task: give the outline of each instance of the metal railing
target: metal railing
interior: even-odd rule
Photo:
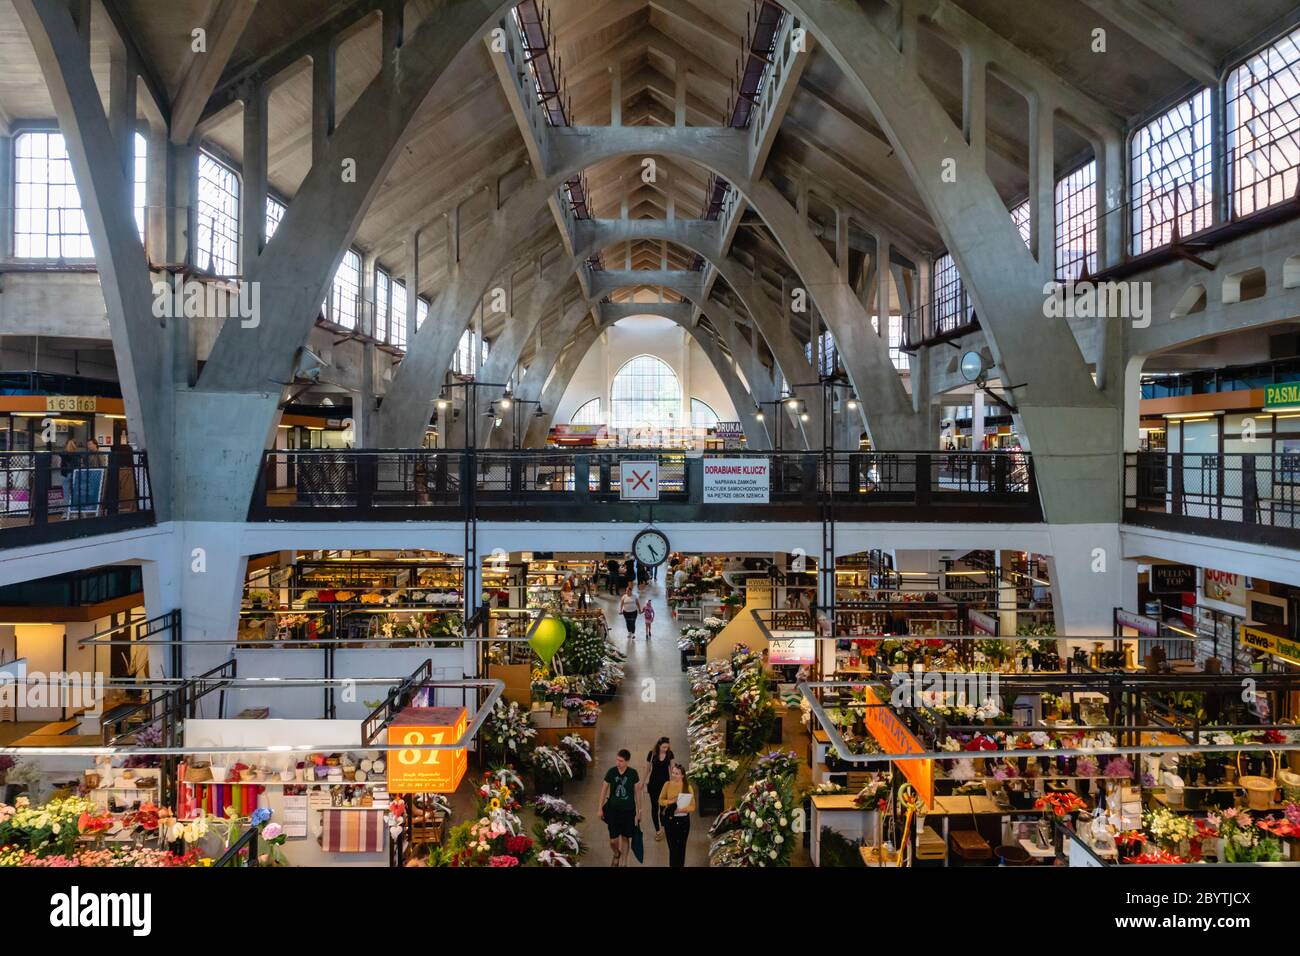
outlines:
[[[146,452],[112,447],[99,452],[0,451],[0,547],[21,546],[148,525],[154,520]]]
[[[661,520],[820,520],[825,497],[832,493],[840,520],[950,520],[997,522],[1042,520],[1031,455],[1024,452],[858,452],[772,451],[694,452],[658,449],[627,449],[479,451],[471,450],[276,450],[266,452],[249,515],[251,521],[463,520],[468,514],[499,520],[645,520],[650,511]],[[721,458],[741,458],[767,466],[767,500],[717,500],[706,477],[706,463]],[[622,465],[655,461],[658,474],[657,499],[621,500]]]
[[[1141,452],[1125,454],[1124,519],[1130,523],[1255,542],[1294,546],[1300,541],[1300,454],[1220,454]]]

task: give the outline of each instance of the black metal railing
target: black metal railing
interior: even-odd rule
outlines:
[[[588,520],[639,521],[648,519],[730,521],[820,520],[825,497],[833,491],[837,519],[853,520],[1025,522],[1043,520],[1030,454],[1022,452],[894,452],[736,451],[700,453],[658,449],[546,449],[510,451],[440,450],[275,450],[266,452],[248,517],[252,521],[462,520],[472,507],[475,516],[500,520]],[[766,500],[727,500],[713,492],[707,464],[721,458],[742,459],[767,467]],[[623,499],[622,466],[640,462],[657,464],[657,499]]]
[[[1220,454],[1139,452],[1125,454],[1125,522],[1258,543],[1293,547],[1300,542],[1300,454]]]
[[[0,451],[0,548],[28,545],[149,525],[154,519],[146,452],[112,447],[99,452]]]

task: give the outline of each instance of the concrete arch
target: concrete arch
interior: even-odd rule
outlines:
[[[691,322],[691,308],[685,304],[667,303],[635,303],[635,310],[638,314],[653,315],[668,319],[685,329],[700,346],[723,382],[740,418],[748,446],[759,451],[771,448],[767,433],[746,410],[757,406],[754,399],[731,364],[726,361],[713,338]],[[541,445],[554,421],[555,410],[577,368],[599,335],[610,326],[603,323],[581,331],[572,342],[542,392],[543,416],[530,425],[525,439],[530,446]]]
[[[514,192],[495,212],[477,246],[490,252],[467,259],[435,301],[393,379],[393,393],[404,394],[409,380],[430,383],[447,367],[468,315],[503,267],[518,236],[535,227],[547,202],[565,180],[595,162],[619,157],[656,154],[676,156],[705,166],[730,181],[764,220],[795,268],[834,336],[858,395],[873,414],[868,425],[877,448],[927,447],[927,416],[917,415],[888,355],[887,343],[872,330],[868,313],[800,214],[769,181],[749,179],[746,131],[720,128],[668,128],[650,127],[556,127],[545,130],[548,160],[546,171]],[[427,409],[414,401],[387,403],[379,418],[380,445],[392,445],[415,429]]]

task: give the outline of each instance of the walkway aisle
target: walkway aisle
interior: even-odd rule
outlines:
[[[623,617],[617,613],[615,599],[605,595],[599,600],[610,624],[610,634],[616,648],[627,654],[626,679],[613,700],[604,706],[599,720],[595,760],[586,779],[566,784],[564,795],[586,818],[579,828],[590,849],[583,861],[586,866],[608,866],[611,858],[607,830],[598,815],[601,784],[619,749],[626,748],[633,754],[632,765],[645,779],[645,757],[660,736],[668,736],[677,759],[689,767],[686,731],[686,710],[690,697],[686,676],[680,669],[679,628],[666,603],[663,585],[651,582],[639,592],[642,606],[648,594],[657,612],[651,641],[643,639],[644,621],[639,619],[636,641],[628,641]],[[708,828],[713,820],[692,814],[686,866],[707,866]],[[645,866],[668,867],[667,842],[656,842],[648,809],[643,805],[642,828],[645,840]]]

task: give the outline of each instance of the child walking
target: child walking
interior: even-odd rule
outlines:
[[[642,613],[645,623],[645,639],[651,639],[652,633],[652,626],[655,615],[655,611],[650,599],[647,599],[643,608]]]

